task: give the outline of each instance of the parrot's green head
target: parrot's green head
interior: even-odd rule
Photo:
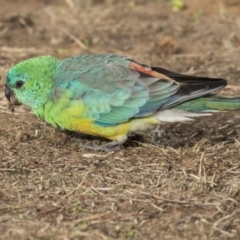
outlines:
[[[23,104],[33,109],[37,108],[43,105],[47,101],[48,97],[53,85],[53,76],[56,65],[57,67],[58,60],[50,56],[42,56],[39,57],[23,61],[14,66],[7,74],[4,92],[6,97],[12,105]]]

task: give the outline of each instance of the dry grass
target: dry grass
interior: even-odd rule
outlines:
[[[199,120],[191,124],[177,124],[165,125],[145,135],[132,136],[122,151],[112,153],[91,152],[78,147],[78,141],[88,142],[96,139],[88,137],[80,138],[78,135],[57,130],[37,119],[25,107],[16,108],[14,115],[7,108],[3,93],[0,96],[0,185],[0,239],[171,239],[240,239],[240,233],[240,150],[240,132],[239,113],[223,113]],[[14,64],[22,59],[44,54],[51,54],[60,58],[78,54],[89,53],[114,52],[127,55],[147,64],[152,64],[191,74],[223,77],[229,79],[231,86],[223,91],[227,94],[239,94],[240,73],[239,56],[239,3],[235,1],[194,1],[186,0],[187,9],[176,13],[172,11],[167,1],[125,1],[119,2],[111,0],[73,1],[37,1],[29,1],[4,2],[0,11],[0,66],[1,86],[3,86],[5,73]]]

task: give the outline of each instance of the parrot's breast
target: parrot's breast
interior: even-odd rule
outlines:
[[[42,107],[34,111],[37,116],[43,119],[55,127],[58,127],[62,129],[86,134],[96,136],[107,138],[113,140],[121,138],[122,136],[126,136],[130,128],[130,123],[128,122],[108,127],[97,124],[95,120],[88,117],[88,113],[87,108],[83,102],[82,104],[79,100],[76,105],[72,100],[70,104],[62,100],[58,102],[48,102]]]
[[[126,122],[121,123],[111,126],[104,126],[96,123],[96,120],[91,118],[87,117],[87,110],[86,106],[82,103],[67,105],[69,107],[63,107],[63,101],[61,101],[61,104],[54,103],[50,103],[45,104],[44,108],[36,110],[35,114],[42,118],[47,122],[54,126],[54,127],[58,127],[64,130],[67,130],[105,138],[112,140],[119,140],[126,137],[130,132],[141,131],[151,128],[154,124],[159,124],[155,117],[151,116],[140,118],[134,118],[130,119]]]

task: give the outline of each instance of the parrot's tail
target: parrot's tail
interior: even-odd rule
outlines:
[[[172,107],[172,108],[157,112],[155,116],[156,116],[159,121],[168,122],[180,122],[189,121],[193,120],[194,117],[199,117],[204,116],[211,115],[211,113],[216,112],[236,110],[240,110],[240,97],[225,96],[221,95],[214,94],[210,94],[199,98],[192,99],[176,106]]]
[[[193,112],[206,112],[204,113],[210,112],[227,111],[236,110],[240,110],[240,97],[227,96],[215,94],[211,94],[198,98],[193,99],[173,107],[175,109],[180,109]]]

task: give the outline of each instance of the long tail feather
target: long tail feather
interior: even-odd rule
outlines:
[[[240,97],[236,97],[228,96],[214,94],[210,94],[199,98],[193,99],[173,107],[175,109],[180,109],[193,112],[210,112],[225,111],[236,110],[240,110]]]

